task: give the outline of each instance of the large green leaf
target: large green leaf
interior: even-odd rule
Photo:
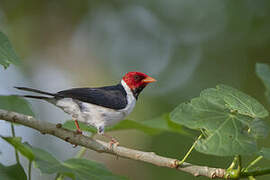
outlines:
[[[78,158],[69,159],[63,162],[57,160],[57,159],[47,152],[39,148],[32,147],[28,145],[29,148],[31,148],[35,156],[34,165],[37,169],[38,167],[42,173],[52,174],[56,173],[60,173],[70,177],[73,179],[80,180],[86,180],[90,179],[97,180],[124,180],[128,178],[112,174],[105,166],[96,162],[84,159],[76,159]]]
[[[27,177],[22,166],[20,164],[16,164],[9,166],[5,166],[0,163],[0,179],[7,180],[27,180]]]
[[[188,134],[183,128],[182,126],[173,122],[171,122],[167,114],[164,115],[150,120],[143,121],[123,120],[116,124],[105,129],[106,132],[112,131],[123,130],[128,130],[133,129],[138,130],[150,135],[155,135],[165,131],[172,132],[174,132],[184,134]],[[83,123],[79,122],[80,127],[83,131],[87,131],[93,133],[97,133],[96,128],[87,125]],[[70,120],[71,121],[66,121],[63,125],[63,127],[71,130],[75,130],[76,128],[74,121]]]
[[[30,106],[28,102],[22,98],[17,96],[0,96],[0,109],[3,109],[8,111],[12,111],[28,115],[33,116],[34,116],[34,113],[32,111]]]
[[[34,155],[31,149],[32,148],[29,148],[26,144],[22,143],[22,138],[20,137],[2,137],[2,139],[3,139],[11,145],[30,161],[34,160]]]
[[[260,118],[267,117],[268,113],[262,105],[255,99],[231,87],[223,85],[219,85],[215,88],[210,88],[202,91],[199,97],[192,99],[190,103],[182,103],[170,114],[172,121],[188,127],[192,129],[201,129],[206,137],[200,140],[196,147],[199,152],[221,156],[228,156],[240,154],[243,155],[257,152],[256,138],[263,136],[266,136],[268,132],[264,123]]]
[[[265,94],[268,99],[268,100],[270,104],[270,66],[267,64],[257,63],[256,66],[256,72],[257,76],[261,79],[266,88],[266,90]]]
[[[0,33],[0,65],[1,65],[5,68],[6,68],[11,64],[17,64],[19,63],[19,59],[12,47],[11,44],[8,39],[6,35],[1,32]]]

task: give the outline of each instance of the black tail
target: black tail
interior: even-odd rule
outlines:
[[[24,87],[14,87],[14,88],[25,91],[33,92],[41,94],[43,94],[51,96],[55,96],[55,94],[42,91],[35,89]],[[29,96],[29,98],[36,98],[41,97],[43,96]],[[27,97],[26,95],[25,97]]]
[[[38,96],[26,95],[18,95],[21,97],[32,98],[37,99],[41,99],[46,100],[53,99],[50,97],[42,96]]]

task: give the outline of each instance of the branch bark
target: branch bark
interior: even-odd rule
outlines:
[[[121,157],[150,163],[157,166],[172,168],[191,174],[195,176],[205,176],[211,178],[224,178],[226,173],[225,169],[194,165],[189,163],[184,163],[179,166],[179,160],[160,156],[155,154],[154,152],[145,152],[124,147],[120,146],[110,148],[110,144],[99,140],[95,140],[91,138],[74,132],[66,129],[62,128],[60,124],[55,124],[38,120],[30,116],[25,115],[0,109],[0,119],[14,123],[20,124],[34,129],[44,134],[49,134],[55,136],[68,142],[74,144],[82,146],[101,153],[107,153]]]

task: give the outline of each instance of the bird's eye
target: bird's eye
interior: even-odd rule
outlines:
[[[140,76],[139,75],[135,75],[134,78],[134,80],[138,81],[139,79],[140,81]]]

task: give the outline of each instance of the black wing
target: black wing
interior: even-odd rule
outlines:
[[[112,109],[119,110],[125,108],[127,105],[127,95],[125,90],[121,84],[119,84],[115,86],[109,86],[97,88],[75,88],[62,91],[59,92],[55,94],[56,99],[57,98],[72,98],[81,101],[85,102],[90,103]]]

